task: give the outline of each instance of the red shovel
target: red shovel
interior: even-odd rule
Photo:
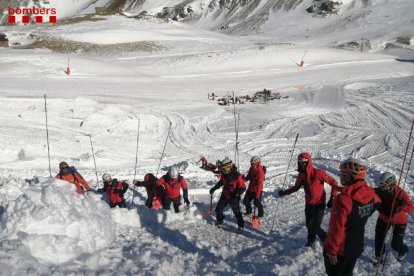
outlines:
[[[256,205],[254,208],[254,211],[252,219],[252,227],[255,228],[259,228],[260,226],[260,221],[258,216],[256,216]]]
[[[204,217],[205,217],[209,216],[212,210],[212,196],[213,196],[211,193],[210,198],[210,205],[206,211],[204,213]]]
[[[158,198],[156,197],[154,197],[152,201],[152,207],[153,209],[158,210],[161,208],[161,204]]]

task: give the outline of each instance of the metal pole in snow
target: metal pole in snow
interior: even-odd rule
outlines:
[[[48,126],[48,122],[47,109],[46,94],[44,94],[45,109],[46,125],[47,142],[48,157],[49,167],[49,171],[50,177],[52,177],[51,173],[51,169],[50,152],[49,141]]]

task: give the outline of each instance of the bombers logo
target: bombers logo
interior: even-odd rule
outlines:
[[[15,8],[8,6],[8,24],[16,24],[16,16],[21,18],[21,22],[25,24],[29,24],[32,17],[36,23],[44,23],[42,22],[57,23],[56,16],[56,8],[39,8],[34,6],[31,8],[21,8],[19,7]]]

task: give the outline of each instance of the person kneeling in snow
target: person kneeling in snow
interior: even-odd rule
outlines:
[[[240,210],[240,205],[241,195],[245,192],[246,188],[245,182],[241,174],[237,170],[233,163],[229,158],[225,158],[221,163],[221,174],[220,179],[214,187],[209,190],[210,196],[219,188],[223,187],[222,193],[218,202],[215,210],[216,214],[216,218],[215,225],[218,226],[222,225],[225,217],[223,213],[224,209],[227,204],[230,204],[237,221],[238,226],[239,230],[244,230],[244,220]]]
[[[174,166],[170,168],[168,173],[163,176],[159,179],[158,179],[156,183],[157,187],[164,186],[165,190],[165,193],[162,199],[163,210],[169,210],[172,202],[176,214],[179,212],[179,207],[181,204],[181,199],[180,188],[182,188],[184,201],[187,206],[189,206],[190,202],[188,198],[188,191],[186,181],[183,176],[180,175],[177,168]]]
[[[98,192],[106,192],[108,198],[109,204],[110,207],[113,208],[117,206],[120,208],[126,208],[126,205],[124,197],[125,192],[127,191],[129,186],[127,183],[119,181],[116,179],[112,179],[111,175],[107,174],[109,173],[105,173],[101,176],[104,182],[104,187],[98,190]]]
[[[165,192],[164,187],[163,185],[157,187],[156,185],[157,179],[152,173],[147,173],[144,177],[144,181],[142,181],[134,180],[134,185],[138,187],[145,187],[147,194],[148,197],[145,204],[148,208],[152,208],[153,206],[153,201],[154,199],[159,200],[163,198]]]
[[[68,163],[64,161],[63,161],[59,163],[59,167],[60,171],[59,172],[56,176],[55,178],[64,180],[73,184],[76,186],[76,192],[79,194],[84,194],[84,188],[88,191],[92,190],[84,178],[78,173],[74,167],[69,167]]]

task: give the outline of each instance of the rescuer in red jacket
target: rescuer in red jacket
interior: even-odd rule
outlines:
[[[375,230],[375,257],[372,261],[375,266],[383,262],[384,251],[385,247],[385,239],[388,231],[393,225],[393,232],[392,236],[391,247],[398,252],[397,261],[402,262],[408,251],[408,246],[403,241],[408,221],[407,214],[414,212],[414,206],[406,192],[398,186],[395,175],[389,172],[384,172],[380,177],[375,191],[381,200],[381,204],[379,208],[379,214]]]
[[[251,166],[245,180],[250,182],[243,201],[246,209],[246,216],[252,213],[251,201],[254,200],[254,204],[258,209],[258,217],[263,217],[264,213],[263,206],[261,202],[263,187],[264,183],[265,175],[263,168],[261,164],[261,158],[258,156],[253,156],[251,159]]]
[[[333,201],[327,238],[324,243],[324,259],[326,271],[329,276],[333,276],[352,275],[355,264],[358,258],[362,253],[364,249],[364,241],[365,225],[368,219],[374,212],[380,200],[375,193],[374,189],[368,186],[367,182],[364,180],[366,175],[366,167],[361,161],[354,158],[349,158],[340,165],[340,176],[341,184],[345,187],[341,188],[341,192]]]
[[[225,207],[229,203],[237,220],[238,228],[241,232],[244,228],[244,220],[240,210],[240,202],[241,196],[246,189],[245,181],[244,181],[242,176],[237,170],[234,164],[229,158],[225,158],[221,163],[220,169],[221,171],[220,179],[214,187],[210,189],[209,193],[212,195],[219,188],[223,187],[221,196],[218,202],[215,210],[216,214],[216,218],[215,225],[218,226],[222,225],[225,217],[223,213]]]
[[[333,198],[336,196],[338,184],[336,180],[330,176],[325,171],[313,167],[311,155],[306,152],[298,154],[298,171],[299,173],[294,186],[284,191],[282,190],[278,191],[279,196],[283,196],[291,194],[297,191],[302,187],[304,188],[306,205],[305,209],[306,225],[308,232],[306,247],[314,247],[316,236],[317,236],[321,239],[322,243],[326,237],[326,232],[321,227],[322,219],[323,221],[324,211],[326,206],[331,207]],[[326,205],[326,195],[324,188],[324,182],[332,186],[330,199]]]
[[[56,176],[55,178],[64,180],[73,184],[76,188],[76,192],[83,195],[84,193],[84,189],[86,189],[86,191],[90,191],[91,189],[90,187],[84,178],[78,173],[74,167],[69,167],[68,163],[64,161],[63,161],[59,163],[59,167],[60,171],[59,172]]]
[[[188,198],[188,190],[187,186],[186,181],[183,176],[180,175],[177,168],[174,166],[170,168],[169,172],[156,181],[157,187],[162,186],[166,189],[162,200],[163,209],[170,210],[171,203],[173,203],[175,213],[179,213],[179,207],[181,204],[181,188],[183,191],[183,196],[185,204],[188,206],[191,204]]]
[[[106,192],[108,198],[109,204],[110,207],[113,208],[117,206],[120,208],[126,208],[126,205],[124,197],[125,192],[127,191],[129,186],[127,183],[119,181],[116,179],[112,179],[112,177],[107,173],[102,174],[102,178],[104,182],[104,187],[98,190],[98,192]]]

